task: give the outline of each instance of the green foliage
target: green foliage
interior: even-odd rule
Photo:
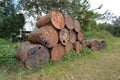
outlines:
[[[63,11],[67,9],[69,7],[71,6],[69,6],[70,2],[69,0],[31,0],[33,1],[29,0],[19,0],[19,5],[18,3],[17,8],[21,10],[21,9],[29,11],[29,15],[31,15],[35,17],[34,14],[37,14],[39,16],[43,14],[41,13],[47,13],[54,9],[59,9]]]
[[[93,52],[91,49],[87,48],[83,48],[81,52],[80,51],[81,55],[85,56],[86,55],[92,54]]]
[[[67,61],[75,60],[75,58],[81,58],[79,57],[84,56],[92,53],[92,50],[88,48],[83,48],[80,53],[77,52],[73,50],[71,51],[66,52],[65,57],[64,55],[64,60]]]
[[[19,60],[17,59],[16,54],[17,50],[16,52],[18,46],[16,45],[18,44],[12,44],[10,40],[2,39],[0,37],[0,43],[1,41],[0,46],[0,65],[2,69],[5,68],[6,68],[6,71],[11,71],[12,69],[12,71],[16,70],[18,66],[12,66],[14,65],[18,65],[19,64]],[[0,71],[1,73],[1,69]]]
[[[112,33],[116,36],[119,36],[120,38],[120,15],[118,18],[117,17],[115,21],[113,21],[114,28],[113,26],[113,28],[114,32]]]
[[[0,8],[0,16],[1,14],[0,19],[0,33],[1,31],[0,37],[4,38],[9,37],[10,37],[10,34],[13,33],[17,33],[18,34],[19,33],[19,29],[23,27],[25,20],[23,14],[16,14],[16,11],[12,2],[12,0],[4,0],[6,1],[2,0],[4,1],[0,1],[0,5],[1,3]]]
[[[113,38],[113,36],[111,35],[112,34],[106,31],[102,31],[104,30],[100,31],[96,31],[88,32],[84,32],[84,36],[89,39],[101,39],[104,40],[102,39],[108,40]]]
[[[90,9],[90,5],[89,0],[37,0],[39,1],[35,0],[20,0],[18,6],[19,9],[21,9],[29,11],[29,15],[31,15],[35,17],[34,14],[37,14],[38,15],[38,19],[42,14],[43,13],[47,13],[54,9],[58,9],[62,11],[63,13],[72,15],[74,19],[76,19],[80,22],[82,30],[87,31],[97,30],[99,28],[95,25],[97,25],[95,19],[101,16],[100,14],[93,11],[94,10],[88,10]]]
[[[69,60],[67,61],[71,60],[75,60],[73,59],[78,58],[81,56],[79,52],[78,54],[77,52],[73,50],[71,51],[66,52],[65,57],[64,55],[64,60],[66,61]]]

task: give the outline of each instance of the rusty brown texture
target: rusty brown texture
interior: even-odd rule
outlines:
[[[100,49],[100,45],[99,41],[95,40],[91,40],[87,41],[87,46],[93,50],[94,51],[96,51]]]
[[[29,49],[28,56],[25,61],[25,66],[29,69],[31,70],[37,67],[42,67],[45,63],[49,61],[50,57],[50,53],[49,50],[41,45],[37,45],[37,46],[33,48],[30,50]]]
[[[65,46],[65,50],[66,52],[69,51],[73,50],[73,47],[72,43],[68,42]]]
[[[40,28],[36,30],[31,32],[28,39],[29,39],[31,43],[38,43],[39,44],[40,43],[45,46],[49,48],[50,48],[56,45],[57,44],[59,39],[57,31],[53,26],[47,25],[45,26]]]
[[[95,51],[99,50],[100,46],[99,48],[99,41],[95,40],[93,41],[92,41],[91,45],[91,49]]]
[[[77,34],[77,40],[82,41],[84,37],[82,30],[81,32],[80,30]]]
[[[65,23],[67,28],[71,30],[73,30],[74,23],[73,20],[72,16],[66,14],[65,16],[64,14],[65,18]]]
[[[73,44],[74,43],[76,42],[76,34],[73,30],[69,30],[69,42]]]
[[[82,29],[81,28],[80,24],[78,20],[74,20],[74,29],[77,33],[78,32]]]
[[[86,40],[82,40],[81,43],[83,48],[84,48],[88,45],[87,44]]]
[[[54,61],[58,61],[62,60],[65,54],[65,49],[63,45],[59,43],[59,44],[56,45],[52,48],[51,53],[51,59]]]
[[[39,28],[46,25],[51,23],[56,29],[63,29],[65,25],[65,20],[63,14],[58,10],[54,10],[50,12],[44,16],[43,16],[40,18],[39,19],[36,24],[37,27]]]
[[[27,43],[24,44],[22,44],[18,47],[17,51],[17,55],[19,59],[23,62],[24,62],[28,55],[29,50],[35,47],[36,46],[38,45]]]
[[[74,44],[74,50],[79,53],[82,49],[82,44],[78,41],[77,40]]]
[[[60,40],[63,45],[66,45],[68,42],[69,38],[69,34],[68,30],[64,28],[65,29],[60,30],[59,35]]]

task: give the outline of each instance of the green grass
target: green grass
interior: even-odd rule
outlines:
[[[16,50],[20,43],[12,43],[8,40],[0,39],[1,42],[2,40],[2,43],[0,43],[0,80],[119,80],[120,78],[120,38],[113,37],[112,35],[106,32],[91,32],[89,33],[85,33],[85,35],[87,38],[88,39],[93,38],[103,40],[103,39],[107,42],[107,46],[106,49],[98,51],[93,51],[87,48],[83,49],[81,53],[79,54],[74,51],[66,53],[65,58],[63,61],[55,62],[50,61],[50,62],[45,64],[42,68],[38,68],[32,71],[31,71],[27,69],[26,68],[23,63],[16,58]],[[10,57],[11,56],[13,57]]]

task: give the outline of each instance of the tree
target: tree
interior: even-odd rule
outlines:
[[[120,38],[120,15],[117,19],[116,17],[116,20],[113,21],[114,28],[113,26],[114,30],[114,34],[115,36],[119,36]]]
[[[79,20],[79,21],[81,25],[83,30],[85,31],[90,30],[92,29],[90,24],[96,23],[95,19],[100,16],[99,14],[94,12],[93,10],[89,10],[90,6],[89,4],[89,0],[19,0],[19,4],[17,8],[19,9],[23,9],[24,10],[29,11],[29,15],[31,16],[32,15],[34,17],[36,17],[36,14],[38,19],[42,14],[43,13],[47,13],[52,10],[54,9],[58,9],[62,11],[63,13],[67,14],[71,14],[73,17],[74,18],[78,20]],[[101,4],[99,8],[99,9],[101,8]]]
[[[0,19],[0,37],[4,38],[9,37],[10,37],[10,35],[13,31],[13,33],[17,33],[18,34],[19,33],[19,29],[23,27],[25,20],[23,14],[17,14],[13,4],[12,1],[13,0],[3,0],[1,1],[0,2],[0,16],[1,14]]]

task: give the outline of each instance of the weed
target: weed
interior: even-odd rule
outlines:
[[[81,56],[79,52],[78,54],[77,52],[73,50],[71,51],[66,52],[65,56],[64,57],[64,61],[68,61],[73,60],[76,58],[79,58]]]

